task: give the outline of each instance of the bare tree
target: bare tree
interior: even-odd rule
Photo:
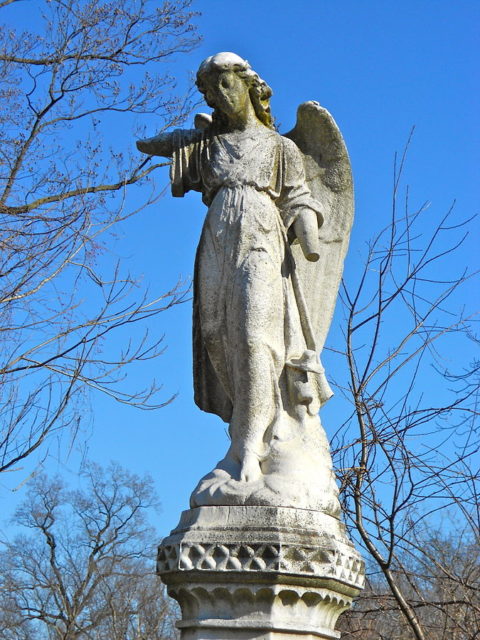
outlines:
[[[108,394],[118,401],[145,408],[162,406],[155,396],[158,387],[137,390],[127,389],[121,385],[123,367],[160,354],[159,341],[140,337],[136,343],[128,341],[135,324],[161,312],[183,299],[180,286],[149,300],[131,276],[103,258],[108,231],[147,204],[146,200],[130,205],[127,187],[144,179],[159,165],[130,154],[134,136],[122,134],[133,126],[132,114],[154,112],[165,129],[183,120],[189,99],[175,96],[175,80],[167,74],[166,61],[174,55],[191,50],[197,42],[189,0],[159,3],[148,0],[119,0],[114,4],[101,0],[52,0],[28,5],[30,32],[8,26],[19,22],[18,11],[25,11],[26,5],[15,0],[0,3],[5,22],[0,28],[0,353],[0,471],[10,470],[44,444],[47,437],[69,425],[76,427],[78,413],[74,401],[87,387]],[[117,353],[107,351],[109,333],[121,331],[126,326],[124,343]],[[104,143],[101,132],[122,131]]]
[[[399,587],[415,613],[419,627],[427,638],[463,640],[474,640],[480,638],[480,547],[478,539],[472,539],[471,534],[457,529],[456,523],[446,518],[441,531],[424,530],[412,545],[415,554],[399,551],[395,562],[392,566],[392,572]],[[359,637],[363,640],[399,640],[412,638],[411,626],[405,618],[387,582],[379,576],[379,571],[372,568],[366,590],[354,608],[342,618],[343,640],[352,640]],[[417,545],[421,540],[421,553]]]
[[[480,525],[478,494],[479,466],[478,410],[479,364],[471,355],[477,343],[473,332],[475,316],[454,307],[462,297],[458,295],[472,276],[467,271],[453,272],[452,254],[458,254],[466,235],[469,222],[456,222],[453,207],[433,225],[429,216],[426,236],[424,222],[426,204],[412,212],[407,187],[401,212],[399,208],[401,179],[407,148],[395,172],[391,223],[370,243],[367,259],[356,290],[344,288],[343,301],[346,312],[345,355],[349,380],[340,386],[352,410],[333,440],[334,456],[339,475],[344,506],[351,532],[364,551],[370,571],[369,588],[357,608],[342,622],[351,632],[344,637],[432,640],[477,638],[479,620],[478,571],[472,571],[465,555],[458,563],[461,548],[447,550],[445,539],[452,540],[456,531],[467,553],[474,553],[477,560]],[[442,521],[447,533],[436,537],[431,532],[441,527],[441,516],[448,511],[449,517]],[[470,362],[461,359],[462,341],[467,342]],[[457,356],[453,364],[443,354],[444,345]]]
[[[39,476],[30,487],[27,498],[17,511],[13,521],[25,531],[10,542],[4,542],[0,555],[0,636],[6,640],[40,640],[44,639],[71,640],[165,640],[175,637],[172,603],[167,597],[154,573],[154,550],[152,545],[158,537],[146,521],[148,511],[157,504],[152,481],[149,477],[140,478],[113,464],[107,470],[90,463],[83,472],[84,488],[69,492],[61,480]]]

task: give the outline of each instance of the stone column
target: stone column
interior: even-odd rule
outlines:
[[[183,640],[311,640],[340,638],[334,627],[339,615],[347,608],[363,586],[364,572],[363,561],[346,537],[344,525],[335,517],[314,510],[268,506],[203,506],[183,512],[179,525],[159,546],[157,569],[171,596],[179,602],[183,619],[177,623]]]

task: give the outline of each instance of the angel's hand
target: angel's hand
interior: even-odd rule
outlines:
[[[136,141],[137,149],[143,153],[150,155],[156,155],[166,157],[170,157],[173,155],[172,134],[170,133],[162,133],[151,138],[149,138]]]
[[[317,214],[311,209],[302,209],[293,223],[294,232],[298,239],[303,252],[306,259],[311,262],[317,262],[320,256],[319,251],[318,229]]]
[[[199,113],[195,115],[194,122],[195,129],[202,130],[202,131],[208,128],[212,123],[212,116],[209,114],[203,113]]]

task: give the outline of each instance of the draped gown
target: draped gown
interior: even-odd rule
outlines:
[[[292,225],[299,213],[306,208],[315,211],[320,226],[323,220],[319,205],[312,197],[306,185],[301,153],[292,141],[265,127],[259,127],[252,130],[216,135],[206,131],[177,131],[173,133],[172,194],[180,197],[190,190],[200,191],[208,210],[197,252],[194,283],[194,320],[193,325],[195,401],[202,410],[216,414],[229,423],[233,454],[238,460],[249,450],[262,457],[274,426],[285,416],[293,416],[298,402],[292,389],[296,376],[308,376],[313,390],[319,390],[318,375],[299,365],[293,369],[287,363],[300,361],[307,348],[305,326],[308,321],[299,299],[303,295],[292,277],[295,266],[289,247],[292,240]]]

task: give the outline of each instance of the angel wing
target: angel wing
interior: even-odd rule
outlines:
[[[290,132],[284,135],[294,141],[303,153],[307,183],[314,198],[322,205],[325,221],[319,232],[320,244],[320,259],[316,262],[309,262],[304,258],[299,243],[292,244],[292,252],[295,260],[297,274],[304,294],[310,320],[314,334],[317,354],[321,352],[331,323],[343,270],[343,263],[347,251],[353,218],[354,206],[353,183],[349,158],[345,144],[338,127],[329,112],[314,101],[302,103],[298,108],[296,125]]]

